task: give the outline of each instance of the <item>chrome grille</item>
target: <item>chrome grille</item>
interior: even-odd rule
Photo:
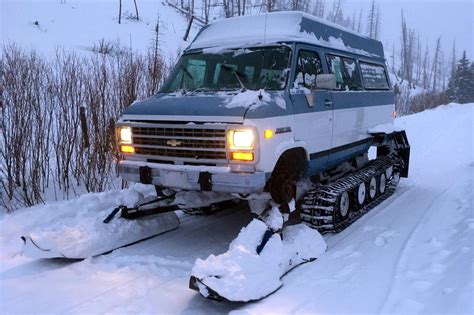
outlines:
[[[225,129],[211,129],[171,127],[172,128],[162,127],[133,127],[133,134],[138,136],[144,136],[148,135],[153,136],[176,137],[186,137],[194,138],[196,137],[211,138],[215,137],[220,138],[225,138]]]
[[[217,161],[220,160],[227,161],[226,144],[226,131],[225,126],[219,127],[210,126],[210,129],[205,126],[199,126],[191,125],[187,126],[179,125],[159,125],[141,124],[132,124],[132,129],[133,145],[135,149],[135,154],[142,155],[152,158],[164,158],[169,160],[180,159],[187,161],[195,162],[205,160]]]

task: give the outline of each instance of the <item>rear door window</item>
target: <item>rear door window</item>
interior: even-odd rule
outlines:
[[[304,50],[300,50],[298,54],[298,58],[296,70],[295,87],[303,87],[311,90],[314,86],[317,75],[323,73],[321,61],[318,53],[312,51]]]
[[[360,62],[360,65],[364,87],[367,89],[389,89],[389,86],[384,66],[362,62]]]
[[[355,59],[344,57],[337,56],[333,55],[328,55],[327,58],[328,66],[330,73],[334,74],[336,78],[337,88],[339,90],[361,90],[362,87],[359,70]]]

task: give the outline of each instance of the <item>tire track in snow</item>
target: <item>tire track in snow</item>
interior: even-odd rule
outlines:
[[[387,290],[385,295],[383,299],[381,300],[381,304],[378,308],[377,313],[385,313],[389,312],[386,310],[389,300],[392,300],[393,292],[394,288],[397,286],[399,281],[397,275],[402,274],[402,261],[405,266],[408,248],[412,248],[412,243],[413,237],[417,232],[422,224],[428,216],[432,211],[434,206],[439,199],[453,188],[453,186],[446,188],[434,198],[421,217],[412,229],[403,243],[402,246],[398,252],[397,258],[391,273],[390,272],[390,277],[393,281]]]
[[[170,236],[165,239],[160,239],[159,235],[142,243],[138,243],[122,249],[116,252],[116,255],[121,255],[118,257],[128,256],[129,249],[138,249],[145,250],[154,246],[163,246],[167,243],[172,242],[176,242],[176,239],[187,239],[192,238],[196,231],[207,230],[209,226],[216,225],[224,226],[226,222],[233,221],[237,216],[241,216],[246,209],[240,205],[227,209],[226,209],[221,212],[219,217],[213,217],[209,218],[203,217],[198,220],[191,215],[184,220],[187,229],[180,230],[179,227],[174,233],[175,235]],[[92,301],[99,299],[104,296],[120,290],[138,281],[142,281],[148,275],[144,274],[133,278],[122,283],[112,286],[98,294],[87,298],[73,305],[61,310],[59,313],[65,313],[72,312],[76,309]],[[163,282],[159,282],[147,290],[150,291],[157,288],[165,290],[168,285],[177,282],[174,278]],[[114,258],[116,257],[111,256],[109,261],[101,262],[104,264],[114,264]],[[194,260],[197,258],[194,254],[201,252],[198,250],[193,250],[190,255]],[[141,248],[141,245],[146,244],[147,242],[149,244]],[[102,255],[98,257],[107,257],[107,255]]]

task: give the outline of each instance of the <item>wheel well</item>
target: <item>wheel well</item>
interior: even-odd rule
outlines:
[[[264,190],[270,193],[274,201],[278,203],[282,203],[286,205],[291,199],[296,197],[296,182],[299,177],[305,173],[308,164],[307,153],[302,147],[288,149],[288,150],[281,154],[273,170],[271,175],[266,184]]]
[[[293,173],[297,176],[299,176],[306,170],[308,162],[307,153],[305,149],[301,147],[296,147],[298,148],[293,148],[289,149],[281,154],[279,158],[274,167],[272,174],[276,171],[280,170],[282,167],[287,168],[289,167],[292,173]]]

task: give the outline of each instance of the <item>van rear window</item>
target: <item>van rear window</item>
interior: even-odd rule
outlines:
[[[364,88],[369,89],[389,89],[388,81],[384,67],[380,65],[372,64],[363,62],[359,62],[360,65],[364,87]]]

